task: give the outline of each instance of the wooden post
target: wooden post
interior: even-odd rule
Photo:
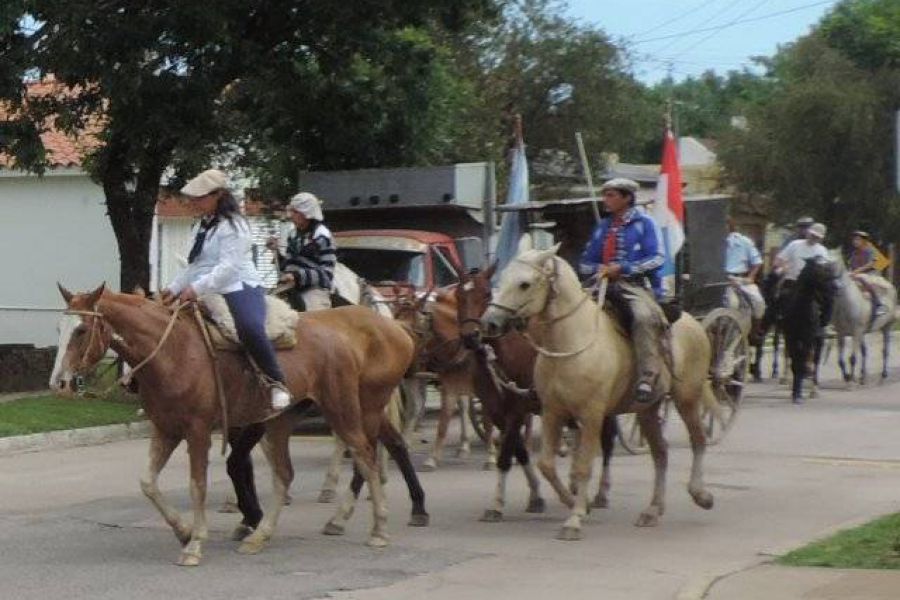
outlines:
[[[586,153],[581,132],[576,132],[576,140],[581,162],[584,175],[589,189],[589,193],[593,201],[591,205],[595,221],[600,222],[600,214],[593,183],[591,170]]]

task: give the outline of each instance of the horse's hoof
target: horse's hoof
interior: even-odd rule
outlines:
[[[293,499],[291,495],[289,494],[285,494],[285,496],[283,504],[284,506],[288,506],[292,504]]]
[[[408,523],[408,526],[415,527],[427,527],[430,522],[430,516],[426,513],[422,514],[412,514]]]
[[[335,523],[330,521],[323,527],[322,533],[325,535],[337,536],[344,535],[345,531],[344,526]]]
[[[254,555],[259,553],[265,546],[265,540],[248,538],[241,543],[237,550],[238,553],[245,555]]]
[[[460,447],[457,451],[456,456],[460,458],[464,458],[468,457],[471,453],[471,451],[469,447]]]
[[[818,390],[811,390],[809,394],[809,398],[811,399],[815,399],[819,397],[819,393]]]
[[[176,528],[174,532],[176,537],[182,546],[186,546],[190,542],[192,535],[192,527],[179,527],[181,528]]]
[[[488,509],[484,511],[484,512],[479,521],[484,522],[488,522],[492,523],[501,522],[503,519],[503,515],[500,511],[492,509]]]
[[[228,514],[233,514],[239,512],[238,506],[234,502],[226,500],[220,507],[218,510],[219,513]]]
[[[488,460],[483,463],[482,468],[483,471],[493,471],[496,467],[496,462],[494,461]]]
[[[608,508],[609,504],[608,498],[600,494],[597,494],[591,503],[591,507],[596,508]]]
[[[646,511],[641,513],[635,522],[635,526],[640,527],[654,527],[658,526],[659,522],[659,516],[654,512]]]
[[[792,397],[792,403],[796,405],[801,405],[804,403],[804,399],[800,396],[794,396],[796,397]]]
[[[582,539],[582,532],[580,528],[573,527],[567,526],[563,526],[560,530],[556,537],[556,539],[564,541],[577,541]]]
[[[194,567],[199,565],[201,561],[201,556],[194,553],[182,552],[179,557],[178,561],[175,563],[179,566],[188,567]]]
[[[695,493],[691,493],[691,497],[692,497],[696,505],[704,509],[708,510],[713,508],[714,504],[714,498],[712,494],[705,490]]]
[[[526,513],[544,513],[546,508],[546,504],[543,498],[539,497],[529,499],[529,502],[526,508]]]
[[[232,541],[242,541],[254,532],[255,528],[249,526],[244,524],[240,524],[235,527],[232,533],[231,538]]]
[[[318,503],[331,503],[335,501],[336,495],[335,490],[327,489],[321,490],[317,500]]]
[[[423,464],[421,470],[425,472],[431,472],[437,470],[437,462],[432,458],[428,458]]]
[[[373,535],[367,540],[366,545],[373,548],[384,548],[388,546],[389,542],[386,536],[378,535]]]

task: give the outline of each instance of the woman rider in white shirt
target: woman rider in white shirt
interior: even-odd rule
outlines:
[[[265,332],[266,306],[262,282],[251,260],[251,233],[248,223],[240,213],[239,205],[227,187],[227,176],[219,170],[210,169],[193,178],[181,189],[181,193],[191,198],[203,218],[196,228],[195,239],[188,258],[188,266],[174,280],[163,293],[164,300],[174,297],[181,301],[192,301],[205,294],[222,294],[234,320],[239,339],[264,373],[275,382],[271,389],[272,408],[280,410],[290,405],[290,396],[284,385],[285,379],[277,360],[274,347]]]

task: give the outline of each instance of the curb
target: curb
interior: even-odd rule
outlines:
[[[63,449],[81,446],[95,445],[131,439],[145,438],[149,436],[151,429],[150,422],[145,420],[130,423],[45,432],[33,434],[0,438],[0,457],[14,454],[52,449]]]

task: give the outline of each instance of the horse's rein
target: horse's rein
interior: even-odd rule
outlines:
[[[118,381],[119,385],[128,386],[131,382],[134,375],[155,357],[171,333],[180,311],[190,303],[188,302],[178,302],[173,309],[172,315],[162,336],[156,346],[148,356],[141,361],[126,374],[121,377]],[[84,363],[84,358],[92,345],[99,322],[107,320],[105,315],[97,310],[96,305],[93,310],[88,311],[71,309],[64,311],[64,314],[83,316],[91,316],[96,318],[91,325],[91,336],[80,361]]]

